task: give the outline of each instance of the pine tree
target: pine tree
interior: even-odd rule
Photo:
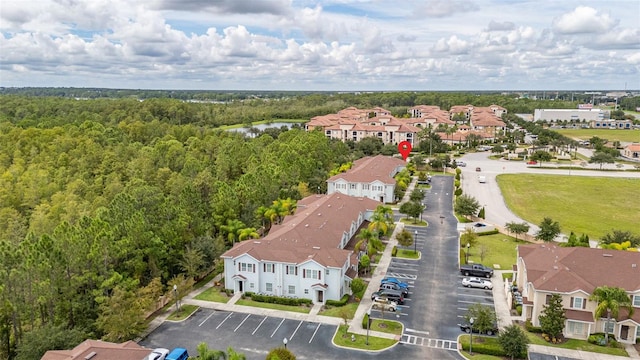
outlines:
[[[539,319],[543,333],[547,334],[553,338],[557,338],[561,335],[564,328],[565,316],[565,312],[562,305],[562,300],[561,296],[557,294],[552,294],[548,303],[544,307],[542,313],[539,317]]]

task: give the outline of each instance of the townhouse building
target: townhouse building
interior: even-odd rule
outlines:
[[[395,202],[395,189],[396,181],[394,177],[396,174],[406,167],[406,162],[401,159],[381,155],[371,157],[367,157],[356,160],[348,171],[333,176],[327,180],[327,194],[340,193],[357,197],[364,197],[378,201],[382,203],[390,203]]]
[[[224,262],[225,287],[236,292],[248,291],[277,296],[287,296],[310,299],[315,303],[324,303],[328,300],[340,300],[344,294],[351,294],[350,283],[358,274],[358,254],[354,252],[355,236],[361,227],[366,227],[371,216],[380,202],[364,197],[355,197],[337,192],[325,195],[313,195],[298,201],[295,213],[286,217],[282,223],[272,227],[267,235],[261,239],[239,242],[221,256]]]
[[[553,244],[518,245],[516,282],[523,295],[522,321],[530,320],[534,326],[540,326],[539,317],[552,294],[561,295],[566,318],[563,334],[566,338],[587,339],[592,333],[605,333],[605,326],[618,342],[635,344],[640,336],[640,253],[636,252],[579,247],[560,247]],[[607,321],[606,316],[595,318],[596,302],[589,299],[595,289],[601,286],[617,287],[624,289],[630,297],[634,310],[631,317],[626,309],[620,309],[618,317]]]

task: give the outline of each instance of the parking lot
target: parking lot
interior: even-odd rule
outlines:
[[[244,313],[239,313],[206,309],[200,309],[186,321],[178,323],[166,322],[163,326],[141,342],[142,345],[152,348],[157,347],[171,348],[176,347],[184,347],[193,352],[200,342],[207,342],[212,348],[225,349],[234,343],[233,338],[241,338],[245,340],[242,352],[260,354],[264,357],[269,349],[283,345],[283,340],[287,338],[287,346],[293,349],[305,347],[322,349],[329,345],[336,330],[335,326],[311,322]],[[249,343],[252,347],[246,347]],[[249,342],[245,341],[250,338]]]
[[[457,277],[459,278],[457,292],[457,315],[460,324],[465,322],[464,317],[466,314],[469,307],[474,304],[481,304],[494,308],[494,303],[492,290],[487,290],[479,288],[470,288],[464,287],[461,283],[464,276],[460,275]],[[494,281],[493,281],[495,276],[491,279],[495,287],[496,285]]]

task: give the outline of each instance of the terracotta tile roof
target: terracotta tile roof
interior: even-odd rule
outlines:
[[[518,245],[518,256],[523,259],[527,273],[527,278],[537,290],[568,293],[578,290],[591,294],[596,287],[604,285],[623,288],[628,291],[640,291],[640,253],[636,252],[586,248],[582,247],[566,248],[557,246],[553,244]]]
[[[224,253],[221,257],[234,258],[243,254],[247,254],[258,260],[300,264],[309,260],[313,260],[325,266],[334,267],[342,267],[353,251],[340,249],[340,243],[346,231],[350,229],[352,222],[357,221],[358,214],[373,210],[381,203],[367,198],[358,198],[338,193],[327,195],[313,195],[298,201],[296,213],[286,217],[282,224],[273,226],[266,237],[256,240],[249,240],[237,243],[233,248]]]
[[[640,151],[640,143],[634,143],[630,144],[629,143],[626,147],[625,145],[625,149],[629,151]]]
[[[95,355],[90,360],[109,360],[113,359],[124,360],[140,360],[144,358],[153,351],[143,347],[132,341],[128,341],[120,344],[96,340],[86,340],[71,350],[51,350],[46,352],[40,360],[72,360],[79,359],[84,360],[86,356],[95,351]]]
[[[378,180],[385,184],[395,184],[395,180],[393,177],[397,168],[406,166],[406,162],[400,159],[392,157],[380,155],[373,157],[366,157],[356,160],[351,168],[347,172],[334,175],[326,181],[333,182],[342,179],[348,182],[359,183],[369,183]]]

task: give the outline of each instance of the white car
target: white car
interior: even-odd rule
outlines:
[[[390,311],[395,312],[397,308],[397,304],[395,302],[385,299],[386,298],[375,297],[372,303],[372,308],[375,309],[386,311]]]
[[[147,360],[165,360],[166,356],[170,353],[170,350],[165,348],[156,348],[144,359]]]
[[[471,287],[487,289],[492,289],[493,287],[492,282],[488,280],[483,279],[476,277],[466,277],[462,279],[462,285],[466,287]]]

